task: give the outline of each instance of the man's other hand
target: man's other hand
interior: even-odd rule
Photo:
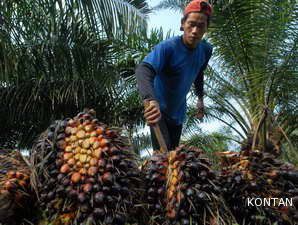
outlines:
[[[151,126],[155,125],[161,118],[161,114],[158,102],[154,100],[149,100],[149,103],[144,103],[148,105],[145,107],[144,116],[148,125]],[[144,100],[147,101],[148,101],[148,100]]]
[[[201,120],[204,116],[204,104],[203,99],[198,99],[197,104],[197,112],[196,116],[198,120],[199,119]]]

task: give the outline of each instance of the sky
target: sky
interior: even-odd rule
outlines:
[[[182,14],[180,12],[176,12],[171,10],[158,10],[150,14],[149,19],[149,30],[151,30],[151,28],[157,28],[162,27],[165,33],[170,30],[176,35],[182,34],[180,30],[179,31],[180,25],[180,19],[182,18]],[[162,1],[158,0],[150,0],[148,1],[147,1],[150,7],[153,7],[157,5]]]

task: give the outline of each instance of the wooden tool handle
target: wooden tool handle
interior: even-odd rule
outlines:
[[[152,127],[154,131],[154,132],[160,146],[160,151],[163,152],[168,152],[167,146],[162,134],[158,123],[157,123]],[[148,106],[149,107],[150,104],[148,100],[145,100],[144,102],[145,110]]]

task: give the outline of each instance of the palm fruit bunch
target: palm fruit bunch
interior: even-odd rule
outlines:
[[[26,207],[34,202],[34,196],[30,187],[30,171],[29,167],[24,158],[19,151],[15,150],[1,150],[0,155],[0,224],[21,224],[25,219],[29,220],[32,214],[31,212],[32,208]]]
[[[275,155],[269,152],[256,150],[248,150],[237,153],[226,152],[221,153],[222,163],[222,169],[220,177],[223,195],[228,206],[231,210],[239,224],[276,224],[281,225],[294,224],[298,224],[298,172],[293,165],[278,160]],[[256,204],[249,203],[249,200],[254,198],[267,199],[271,199],[270,203],[263,203],[260,207],[260,202]],[[293,201],[293,207],[285,205],[287,199]]]
[[[216,174],[211,168],[211,164],[200,149],[193,147],[188,147],[181,145],[174,150],[166,153],[156,151],[143,167],[143,171],[145,176],[145,183],[147,190],[145,202],[148,202],[148,210],[151,217],[150,224],[179,224],[183,225],[194,224],[211,224],[214,219],[220,216],[215,214],[218,212],[220,202],[218,199],[220,192]]]
[[[127,139],[121,136],[119,130],[108,128],[106,124],[101,123],[96,119],[94,110],[85,110],[73,118],[68,119],[61,121],[57,121],[46,130],[35,144],[31,159],[35,169],[34,173],[42,208],[46,213],[47,220],[56,224],[109,224],[120,225],[126,223],[135,203],[136,198],[139,194],[140,174],[137,165],[135,156],[128,144]]]

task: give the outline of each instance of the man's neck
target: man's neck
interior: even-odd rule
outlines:
[[[181,40],[183,44],[187,49],[192,50],[197,49],[195,48],[199,45],[200,41],[198,42],[197,43],[195,46],[191,46],[187,44],[184,38],[184,35],[182,35],[181,38]]]

